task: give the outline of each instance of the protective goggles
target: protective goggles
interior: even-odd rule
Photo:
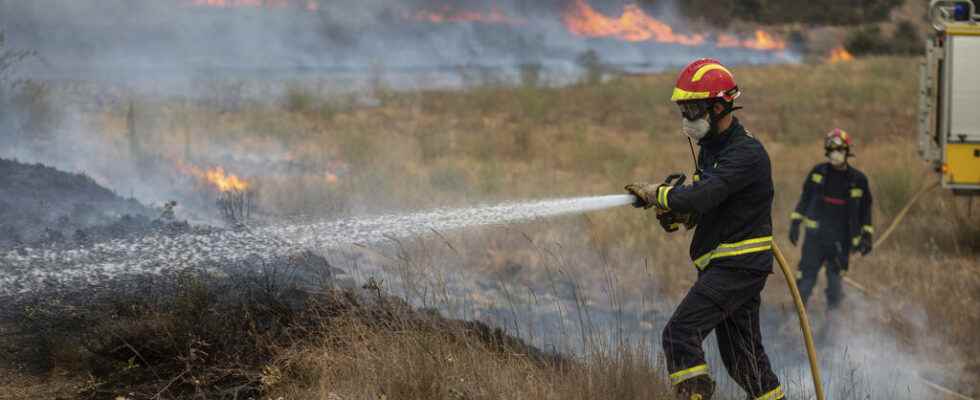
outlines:
[[[711,108],[711,103],[700,101],[688,101],[678,103],[682,116],[690,121],[695,121],[701,119],[703,119]]]
[[[829,152],[838,150],[843,151],[848,151],[849,149],[848,144],[839,138],[830,138],[825,143],[825,150]]]

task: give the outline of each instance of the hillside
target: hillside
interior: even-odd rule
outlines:
[[[82,173],[68,173],[39,164],[26,164],[13,160],[0,159],[0,245],[1,249],[21,244],[29,245],[47,241],[69,240],[76,231],[110,223],[125,215],[133,217],[155,217],[154,212],[133,199],[124,199]]]
[[[519,336],[533,347],[562,351],[577,361],[562,368],[531,362],[525,354],[488,351],[485,343],[438,335],[418,324],[364,328],[363,321],[339,320],[293,331],[290,325],[272,325],[294,342],[258,335],[264,352],[222,388],[234,388],[244,377],[251,379],[250,393],[275,398],[519,398],[663,398],[657,346],[659,330],[696,275],[687,256],[688,234],[664,235],[652,214],[626,208],[525,225],[456,232],[323,255],[333,266],[348,268],[372,291],[396,295],[411,305],[436,310],[453,319],[477,319]],[[291,162],[315,166],[304,176],[254,175],[260,209],[270,215],[332,217],[526,199],[617,193],[630,181],[658,181],[670,173],[691,170],[690,149],[678,129],[680,115],[668,99],[675,76],[670,72],[561,87],[485,85],[458,91],[393,92],[379,84],[368,103],[348,95],[319,96],[300,85],[292,86],[276,104],[244,103],[229,110],[212,104],[133,98],[142,111],[141,143],[158,159],[201,159],[218,150],[249,156],[255,163],[273,162],[269,149],[287,149]],[[963,199],[937,189],[915,207],[890,240],[868,257],[855,259],[850,276],[866,290],[847,288],[849,307],[832,320],[820,295],[815,295],[810,308],[822,337],[821,350],[834,398],[923,398],[936,394],[919,383],[922,377],[969,395],[980,395],[980,348],[975,341],[980,319],[980,218]],[[785,239],[788,220],[807,171],[823,159],[822,137],[831,128],[841,127],[856,136],[854,164],[868,174],[875,202],[875,227],[882,232],[915,191],[937,178],[916,155],[917,59],[871,58],[840,64],[734,67],[743,94],[739,119],[765,144],[773,160],[776,195],[774,218],[777,241],[795,261],[799,253]],[[798,330],[781,276],[776,274],[765,291],[764,332],[792,394],[806,397]],[[171,378],[193,393],[194,383],[173,360],[192,364],[203,347],[185,348],[145,361],[116,347],[114,368],[100,377],[130,376],[166,364]],[[106,107],[84,116],[93,131],[105,136],[105,152],[128,160],[127,125],[126,108]],[[86,370],[70,353],[42,372],[10,380],[31,388],[71,381],[84,387]],[[195,307],[231,292],[202,291],[194,279],[181,281],[192,296],[173,300],[201,322]],[[215,312],[240,331],[252,332],[253,325],[234,318],[252,309]],[[189,327],[184,313],[164,312],[163,326]],[[336,159],[344,164],[344,174],[326,176],[321,172]],[[152,332],[160,326],[133,318],[136,332]],[[392,279],[379,284],[369,269],[377,264]],[[741,394],[726,381],[728,396]]]

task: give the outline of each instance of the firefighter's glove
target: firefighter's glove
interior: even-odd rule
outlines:
[[[697,225],[697,214],[681,214],[671,211],[666,211],[658,209],[657,214],[657,218],[660,223],[662,228],[668,233],[677,231],[683,225],[688,230],[694,229]]]
[[[660,211],[669,211],[667,195],[673,187],[682,185],[687,177],[683,174],[675,174],[668,176],[664,183],[657,185],[645,183],[636,183],[625,186],[625,190],[637,197],[637,201],[633,205],[638,208],[648,208],[655,207]]]
[[[657,218],[662,228],[668,233],[677,231],[681,225],[680,216],[673,212],[667,211],[663,211],[659,209],[657,211]]]
[[[636,201],[632,204],[635,208],[644,208],[648,209],[655,206],[657,201],[657,193],[660,185],[645,183],[633,183],[626,186],[625,190],[636,197]]]
[[[863,232],[860,239],[859,243],[856,249],[862,256],[866,256],[872,251],[873,243],[872,237],[871,233],[867,232]]]
[[[791,223],[789,234],[789,239],[792,245],[795,246],[798,244],[800,233],[801,221],[803,220],[798,219],[794,219]]]

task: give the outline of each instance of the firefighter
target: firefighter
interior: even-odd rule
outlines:
[[[849,266],[849,253],[856,252],[866,255],[871,253],[873,229],[871,219],[872,198],[866,176],[848,163],[851,153],[852,137],[842,129],[834,129],[826,135],[824,150],[828,161],[815,166],[806,178],[800,200],[791,216],[790,241],[794,246],[798,243],[801,225],[806,227],[806,235],[802,248],[802,255],[797,276],[799,289],[805,303],[811,294],[822,266],[826,265],[827,286],[826,293],[829,309],[836,309],[842,300],[841,281]]]
[[[682,224],[696,229],[690,248],[690,255],[697,270],[697,280],[677,308],[664,329],[662,339],[670,380],[680,400],[708,400],[715,391],[715,384],[709,373],[702,345],[705,338],[714,330],[722,360],[729,374],[753,399],[774,400],[784,398],[783,391],[762,344],[759,317],[762,291],[773,266],[771,209],[774,194],[770,159],[762,144],[749,133],[734,116],[735,100],[740,94],[732,73],[716,59],[699,59],[688,65],[679,76],[672,97],[681,110],[683,132],[700,147],[693,183],[686,186],[670,178],[663,184],[632,183],[625,188],[637,197],[635,206],[656,209],[658,220],[667,231],[674,231]]]

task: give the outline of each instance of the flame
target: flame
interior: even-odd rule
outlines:
[[[220,192],[244,192],[249,188],[250,184],[246,181],[234,175],[227,175],[222,167],[216,167],[206,171],[205,175],[208,182],[217,187]]]
[[[511,18],[494,6],[489,12],[483,13],[475,11],[459,10],[453,10],[449,6],[445,6],[438,10],[422,10],[412,13],[406,13],[405,18],[411,20],[422,22],[436,23],[459,22],[477,22],[493,24],[524,24],[526,21],[522,19]]]
[[[227,174],[222,166],[213,167],[206,170],[193,165],[189,165],[177,160],[175,163],[178,170],[187,175],[193,176],[215,188],[222,193],[231,192],[242,192],[246,191],[251,187],[251,183],[233,174]]]
[[[562,19],[567,29],[577,35],[587,37],[611,37],[633,42],[652,41],[692,46],[702,45],[706,42],[707,34],[676,34],[671,26],[647,14],[637,4],[630,4],[624,7],[623,14],[618,18],[612,18],[599,13],[584,0],[576,0],[573,4],[563,12]],[[730,34],[717,34],[715,46],[721,48],[744,48],[768,51],[778,51],[787,49],[786,41],[777,39],[765,31],[756,30],[753,37],[742,39]]]
[[[785,50],[787,46],[786,42],[775,38],[770,34],[761,30],[756,30],[752,38],[740,39],[735,36],[728,34],[719,34],[717,37],[716,47],[721,48],[745,48],[758,50],[771,51]]]
[[[783,50],[787,47],[785,42],[774,38],[767,32],[760,30],[756,30],[754,38],[746,40],[742,42],[743,47],[758,50]]]
[[[833,49],[828,56],[826,60],[829,63],[833,63],[846,62],[854,60],[854,56],[845,49],[840,46]]]
[[[638,5],[632,4],[626,6],[622,15],[618,18],[610,18],[598,12],[584,0],[576,0],[571,6],[562,13],[562,19],[566,27],[574,34],[587,37],[611,37],[633,42],[647,41],[651,40],[663,43],[673,43],[687,45],[698,45],[704,42],[704,35],[691,35],[675,34],[670,26],[646,14]]]

